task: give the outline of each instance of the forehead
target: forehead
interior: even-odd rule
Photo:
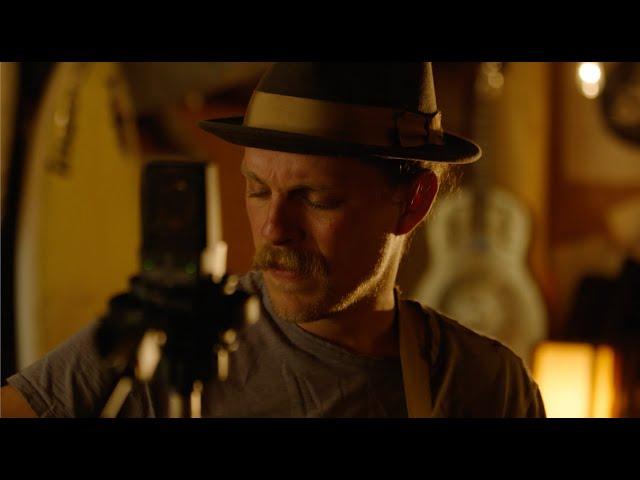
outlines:
[[[242,172],[249,172],[266,181],[283,184],[305,182],[311,181],[345,185],[357,183],[364,181],[372,181],[378,178],[382,181],[382,176],[378,170],[355,158],[322,156],[273,151],[251,148],[245,148],[242,164]]]

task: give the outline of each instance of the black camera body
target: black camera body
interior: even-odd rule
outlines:
[[[207,246],[207,234],[205,164],[199,162],[177,161],[153,161],[146,166],[142,180],[141,197],[142,220],[141,273],[143,278],[156,282],[176,285],[193,283],[201,273],[201,256]]]
[[[258,298],[239,290],[238,277],[219,271],[213,275],[202,270],[202,257],[207,247],[206,164],[173,159],[153,161],[145,166],[142,181],[141,198],[143,242],[140,251],[140,273],[130,278],[130,290],[110,299],[108,312],[101,320],[95,338],[100,355],[120,372],[127,385],[154,379],[166,384],[168,391],[183,399],[181,404],[188,406],[178,412],[180,416],[188,415],[194,392],[202,392],[202,385],[216,376],[224,381],[228,373],[229,354],[238,348],[237,331],[245,325],[253,323],[259,319],[260,305]],[[104,409],[110,412],[107,416],[115,416],[126,396],[118,393],[118,385]],[[225,256],[217,265],[226,265],[226,245],[219,252]]]

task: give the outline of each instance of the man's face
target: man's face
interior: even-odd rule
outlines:
[[[256,251],[253,267],[263,271],[263,276],[272,305],[279,316],[292,322],[306,322],[328,317],[367,297],[375,295],[382,281],[390,276],[390,268],[401,246],[401,238],[393,234],[402,208],[393,198],[393,192],[378,169],[355,159],[313,156],[246,148],[241,171],[246,179],[246,205]]]

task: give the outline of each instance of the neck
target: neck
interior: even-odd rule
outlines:
[[[397,329],[395,323],[396,298],[394,292],[394,277],[391,277],[391,281],[382,286],[374,296],[366,297],[350,306],[344,310],[328,318],[298,325],[308,332],[341,346],[358,354],[374,356],[399,356]]]

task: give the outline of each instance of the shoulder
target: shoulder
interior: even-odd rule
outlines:
[[[95,417],[100,413],[120,377],[120,373],[100,356],[95,338],[99,323],[94,321],[38,360],[7,379],[8,383],[20,393],[38,417]],[[122,416],[149,416],[152,409],[146,389],[136,386],[123,405],[121,410]]]
[[[435,407],[439,407],[443,414],[458,416],[508,417],[544,416],[544,410],[538,388],[523,361],[508,347],[499,341],[473,331],[434,309],[411,302],[421,309],[425,317],[427,337],[427,353],[432,372],[432,393]]]
[[[102,370],[98,354],[93,344],[96,325],[92,324],[78,332],[41,358],[8,379],[8,383],[22,394],[39,417],[63,417],[86,416],[91,414],[89,397],[94,396],[105,379],[105,374]]]

